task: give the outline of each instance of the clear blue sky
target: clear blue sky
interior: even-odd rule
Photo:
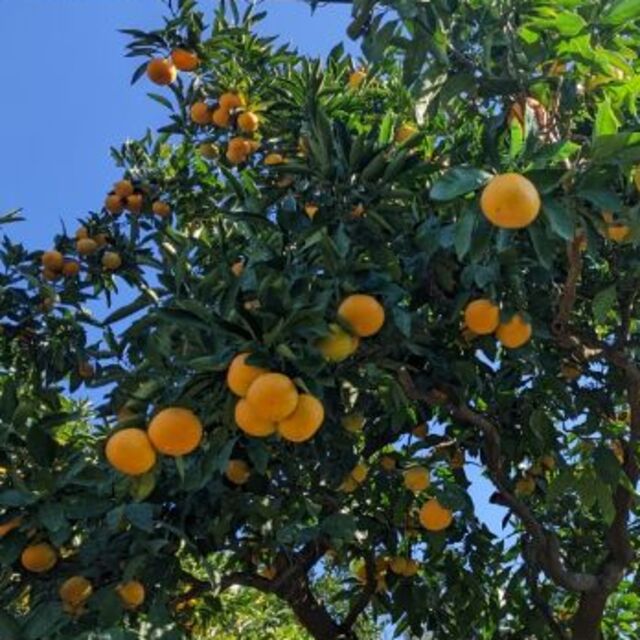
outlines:
[[[164,123],[167,111],[146,97],[149,86],[144,80],[131,88],[130,77],[140,60],[123,58],[126,37],[118,33],[119,28],[153,29],[160,25],[166,7],[158,0],[4,0],[0,5],[0,41],[5,52],[3,70],[3,98],[0,102],[0,213],[22,206],[27,221],[10,228],[11,235],[31,248],[47,248],[63,219],[72,231],[75,227],[75,219],[88,210],[100,208],[106,191],[118,176],[108,153],[110,147],[119,144],[128,137],[135,138]],[[349,6],[337,5],[319,9],[314,16],[301,0],[267,0],[261,5],[270,12],[262,27],[264,34],[278,35],[304,53],[323,56],[343,37],[350,11]],[[504,511],[486,503],[492,489],[471,470],[474,481],[474,495],[480,516],[497,530]]]

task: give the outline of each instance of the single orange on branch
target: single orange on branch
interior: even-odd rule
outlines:
[[[540,196],[534,184],[522,175],[514,173],[506,173],[494,177],[483,190],[480,203],[482,211],[487,219],[495,226],[506,229],[522,229],[533,223],[539,214],[541,206]]]
[[[419,518],[420,522],[425,529],[432,532],[439,532],[449,527],[453,519],[452,511],[442,505],[436,498],[432,498],[423,505],[419,513]]]
[[[176,48],[171,53],[171,59],[176,68],[181,71],[190,72],[198,68],[200,60],[197,54],[191,51],[181,48]]]
[[[171,60],[162,58],[155,58],[148,63],[146,71],[148,78],[154,83],[162,86],[164,85],[168,85],[175,81],[177,77],[177,68]]]
[[[203,428],[201,421],[191,410],[179,407],[170,407],[161,411],[153,417],[148,427],[148,436],[154,448],[162,454],[175,457],[186,455],[195,450],[202,440]]]
[[[498,327],[500,320],[500,311],[498,306],[489,299],[480,299],[470,302],[465,309],[464,314],[465,326],[477,335],[487,335],[493,333]]]
[[[282,373],[266,373],[256,378],[247,390],[246,398],[256,413],[264,419],[279,422],[291,415],[296,409],[299,399],[298,391],[290,378]]]
[[[343,300],[338,309],[338,317],[350,327],[357,336],[362,337],[370,337],[378,333],[381,329],[385,320],[385,311],[381,304],[372,296],[364,294],[353,294]]]
[[[52,569],[57,562],[58,558],[56,550],[49,544],[44,542],[27,546],[23,551],[21,555],[21,564],[27,570],[33,573],[44,573]]]
[[[253,437],[267,437],[276,432],[277,424],[271,420],[265,419],[254,410],[251,404],[242,398],[237,403],[235,409],[235,421],[238,427],[246,434]]]
[[[107,442],[105,453],[108,461],[116,470],[126,475],[137,476],[147,472],[156,464],[156,453],[147,434],[144,430],[136,428],[125,428],[112,435]]]
[[[246,359],[252,355],[248,352],[243,352],[234,357],[227,372],[227,384],[230,390],[236,395],[242,397],[246,396],[248,390],[251,384],[260,376],[268,372],[267,369],[246,363]]]
[[[521,314],[517,313],[511,317],[508,321],[500,324],[496,331],[496,336],[500,343],[507,348],[512,349],[516,349],[525,345],[530,339],[532,335],[532,327]]]
[[[312,438],[320,428],[324,420],[325,413],[322,402],[317,398],[308,394],[300,394],[296,408],[292,414],[277,424],[278,431],[282,438],[291,442],[298,443],[304,442]]]

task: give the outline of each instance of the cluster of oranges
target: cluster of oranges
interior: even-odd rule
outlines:
[[[140,214],[147,205],[147,201],[144,191],[141,187],[137,187],[129,180],[124,179],[115,183],[112,190],[107,195],[104,205],[106,210],[113,215],[118,215],[126,210],[132,214]],[[166,202],[159,200],[152,201],[151,209],[153,213],[163,218],[169,216],[171,212],[171,208]]]
[[[322,402],[311,394],[300,393],[291,379],[282,373],[272,372],[246,362],[252,355],[245,352],[237,355],[232,361],[227,372],[227,386],[239,398],[235,408],[235,420],[238,427],[245,433],[253,437],[267,437],[277,432],[283,439],[296,443],[305,442],[314,436],[324,421],[324,408]]]
[[[169,58],[153,58],[147,65],[146,71],[149,79],[156,84],[161,85],[168,85],[172,83],[177,79],[178,71],[191,72],[195,71],[200,65],[200,59],[196,53],[183,48],[177,48],[172,51]]]
[[[117,470],[125,475],[134,476],[144,475],[156,465],[157,453],[172,457],[184,456],[194,451],[200,444],[203,434],[203,426],[198,417],[188,409],[177,407],[170,407],[159,412],[151,420],[146,430],[132,427],[122,429],[113,434],[107,441],[105,452],[108,461]]]
[[[380,592],[387,590],[386,577],[389,571],[399,576],[410,578],[414,576],[418,573],[419,567],[417,561],[410,557],[406,556],[393,556],[389,557],[383,556],[375,559],[373,563],[373,577],[376,582],[376,591]],[[353,571],[357,581],[364,585],[368,584],[368,573],[366,563],[360,560],[355,566]]]
[[[385,322],[385,312],[383,306],[372,296],[365,294],[352,294],[344,299],[340,305],[337,314],[338,318],[344,326],[348,327],[349,331],[345,330],[341,324],[334,323],[329,326],[329,335],[317,342],[317,347],[327,361],[334,362],[341,362],[353,354],[357,349],[360,343],[360,338],[373,336],[379,332]]]
[[[465,327],[475,335],[483,336],[495,333],[497,339],[505,348],[514,349],[522,347],[530,340],[532,333],[532,326],[521,313],[516,313],[507,322],[500,322],[500,307],[490,299],[481,298],[470,302],[465,309],[464,314]]]

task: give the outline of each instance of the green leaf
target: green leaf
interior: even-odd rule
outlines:
[[[611,103],[608,98],[599,103],[596,115],[594,131],[594,139],[600,136],[612,134],[616,134],[619,128],[620,123],[613,110]]]
[[[37,497],[31,494],[14,489],[8,489],[0,492],[0,505],[8,507],[20,507],[30,505],[37,501]]]
[[[604,135],[598,136],[594,139],[592,147],[592,157],[595,163],[603,163],[610,160],[614,160],[619,163],[626,162],[634,162],[640,160],[640,133],[634,132],[624,133]]]
[[[605,520],[606,524],[610,525],[613,521],[615,517],[615,508],[613,500],[612,490],[610,486],[602,482],[593,482],[593,490],[596,496],[596,500]]]
[[[0,637],[4,640],[19,640],[20,636],[20,628],[18,624],[9,613],[0,610]]]
[[[60,504],[48,502],[41,505],[38,510],[38,518],[45,527],[51,531],[56,531],[66,526],[67,521],[62,508]]]
[[[613,307],[617,299],[617,291],[615,285],[613,285],[603,290],[602,290],[595,295],[592,304],[593,314],[596,322],[600,324],[604,322],[609,312]]]
[[[348,541],[352,540],[357,529],[354,517],[348,514],[336,513],[327,517],[321,524],[321,530],[333,538]]]
[[[615,2],[602,14],[600,18],[603,23],[614,26],[619,26],[636,19],[640,16],[640,0],[619,0]]]
[[[539,262],[544,268],[548,270],[552,268],[554,254],[553,249],[553,245],[547,237],[542,226],[539,224],[528,226],[528,232],[530,237]]]
[[[615,487],[619,482],[621,471],[621,467],[619,462],[612,450],[605,446],[601,445],[595,449],[593,454],[595,470],[602,481],[611,486]]]
[[[475,168],[467,167],[456,167],[445,172],[433,185],[430,192],[430,196],[433,200],[442,201],[448,201],[476,190],[485,184],[491,178],[491,174]]]
[[[462,214],[455,225],[454,238],[454,244],[459,261],[463,259],[470,249],[474,230],[478,218],[478,214],[473,208],[467,208]]]
[[[104,323],[106,325],[112,324],[144,309],[150,305],[149,295],[144,294],[136,298],[133,302],[118,309],[105,318]]]
[[[149,533],[153,530],[153,506],[148,503],[129,504],[125,509],[125,516],[129,522],[138,528]]]
[[[544,199],[543,204],[542,212],[549,224],[554,234],[565,240],[570,241],[574,239],[576,234],[576,230],[575,217],[571,211],[564,207],[562,202],[556,200]]]

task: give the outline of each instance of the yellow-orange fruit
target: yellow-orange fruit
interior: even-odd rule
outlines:
[[[351,211],[350,214],[351,218],[357,219],[361,218],[365,215],[366,211],[365,206],[361,203],[358,204],[353,206]]]
[[[423,467],[417,466],[407,469],[404,473],[404,484],[406,488],[414,493],[418,493],[427,489],[430,485],[430,478],[429,471]]]
[[[134,193],[126,198],[126,202],[125,205],[126,209],[132,213],[140,213],[142,209],[143,205],[143,198],[142,194],[138,194]]]
[[[247,391],[246,398],[256,412],[265,419],[277,422],[283,420],[292,414],[297,407],[299,396],[294,384],[288,376],[280,373],[267,373],[258,377],[252,382]]]
[[[316,344],[317,347],[325,359],[331,362],[340,362],[346,359],[353,354],[357,350],[360,341],[358,337],[350,334],[337,324],[332,324],[328,327],[330,332],[328,336],[319,340]]]
[[[171,59],[176,68],[181,71],[188,72],[194,71],[199,66],[200,62],[198,55],[195,53],[178,47],[171,52]]]
[[[320,400],[313,396],[308,394],[300,394],[294,411],[287,417],[279,422],[277,427],[278,431],[282,438],[291,442],[300,443],[308,440],[314,436],[321,426],[324,420],[324,407]]]
[[[405,557],[397,556],[392,558],[389,565],[392,572],[398,575],[404,575],[407,569],[407,565],[408,559]]]
[[[530,496],[535,492],[536,486],[535,478],[529,474],[524,477],[518,479],[515,485],[515,494],[522,496]]]
[[[76,240],[78,240],[89,237],[89,233],[87,228],[83,226],[81,226],[76,230],[75,235]]]
[[[245,162],[251,151],[251,147],[248,140],[236,137],[229,140],[226,156],[229,161],[233,164],[239,164]]]
[[[365,421],[365,417],[361,414],[357,413],[353,413],[345,416],[342,418],[341,423],[344,429],[352,433],[356,433],[362,431],[364,427]]]
[[[121,180],[114,184],[113,190],[118,197],[122,198],[126,198],[134,193],[134,187],[132,183],[128,180]]]
[[[251,404],[242,397],[237,403],[235,409],[235,420],[238,427],[249,436],[258,437],[267,437],[275,433],[277,426],[274,421],[266,420],[256,413]]]
[[[170,407],[161,411],[153,417],[148,427],[148,436],[155,449],[165,455],[177,457],[189,454],[197,448],[202,440],[203,428],[201,421],[191,410],[179,407]]]
[[[220,153],[220,151],[217,145],[213,143],[201,143],[198,148],[200,155],[207,159],[214,159],[218,157]]]
[[[17,528],[21,525],[23,519],[19,516],[17,516],[1,524],[0,525],[0,539],[5,536],[13,530]]]
[[[162,217],[168,217],[171,213],[171,209],[169,204],[165,202],[161,201],[155,201],[152,206],[152,210],[155,215]]]
[[[228,463],[225,474],[228,480],[233,483],[239,485],[245,484],[249,479],[251,472],[248,464],[244,460],[238,459],[231,459]]]
[[[453,519],[453,515],[451,511],[445,507],[443,507],[437,499],[433,498],[426,502],[422,507],[419,513],[419,518],[420,522],[425,529],[434,532],[439,532],[449,527]]]
[[[138,580],[132,580],[121,584],[116,587],[116,591],[124,607],[130,610],[138,608],[144,603],[145,597],[145,588]]]
[[[219,98],[219,104],[222,109],[229,111],[232,109],[238,108],[244,105],[244,100],[239,94],[231,92],[224,92]]]
[[[157,58],[150,61],[147,66],[146,72],[149,79],[156,84],[161,85],[168,85],[175,81],[177,77],[177,69],[170,59]]]
[[[389,455],[383,455],[380,459],[380,465],[384,470],[389,472],[395,470],[397,463],[395,458]]]
[[[53,250],[43,252],[41,259],[42,266],[51,271],[61,271],[64,266],[64,258],[61,252]]]
[[[496,336],[502,345],[511,349],[516,349],[523,346],[530,340],[532,333],[532,326],[524,320],[523,315],[516,314],[507,322],[500,324],[496,332]]]
[[[83,576],[72,576],[63,582],[59,588],[58,593],[61,600],[71,606],[75,607],[83,603],[90,598],[93,592],[93,588],[91,582]]]
[[[352,470],[350,473],[350,477],[358,484],[362,484],[366,478],[369,470],[367,466],[363,463],[358,463]]]
[[[105,233],[97,233],[93,238],[97,244],[99,248],[101,248],[105,246],[109,243],[109,236]]]
[[[108,461],[115,469],[124,474],[134,476],[141,475],[149,471],[156,464],[156,453],[147,434],[144,430],[136,428],[128,428],[115,432],[106,443],[105,453]]]
[[[360,87],[367,77],[367,73],[361,69],[359,69],[352,72],[349,76],[348,81],[348,85],[350,89],[356,89]]]
[[[268,372],[266,369],[245,363],[251,353],[245,352],[235,356],[231,363],[227,372],[227,384],[230,390],[236,395],[242,397],[246,396],[248,390],[251,384],[260,376]]]
[[[489,299],[478,299],[468,304],[464,312],[465,326],[477,335],[487,335],[493,333],[497,328],[500,322],[500,311],[498,306]]]
[[[120,214],[124,209],[124,203],[123,198],[115,194],[111,194],[106,197],[104,205],[108,212],[114,215]],[[85,237],[79,239],[85,239],[88,237],[84,236]]]
[[[67,260],[64,264],[62,272],[65,277],[74,277],[78,275],[80,271],[80,265],[77,261],[73,260]]]
[[[197,124],[202,125],[207,125],[211,123],[212,116],[210,112],[209,108],[207,104],[203,102],[195,102],[190,109],[190,114],[191,120]]]
[[[413,136],[418,132],[417,128],[414,125],[407,123],[400,125],[396,130],[394,138],[396,142],[400,144],[404,142]]]
[[[258,116],[254,113],[250,111],[246,111],[239,115],[237,121],[238,127],[244,132],[249,133],[253,133],[258,130],[259,126],[259,121]]]
[[[49,281],[53,282],[59,280],[62,276],[61,272],[50,270],[52,269],[44,268],[42,272],[43,278]]]
[[[279,165],[284,163],[284,158],[281,154],[277,153],[269,153],[264,160],[265,165],[270,166],[274,166]]]
[[[353,294],[343,300],[338,309],[338,316],[343,321],[353,330],[355,334],[361,337],[369,337],[374,335],[379,332],[383,325],[385,320],[385,312],[383,307],[374,297],[364,294]]]
[[[528,226],[536,219],[540,211],[541,203],[540,197],[535,185],[522,175],[514,173],[509,173],[495,176],[483,190],[480,203],[482,211],[488,220],[497,227],[508,229],[520,229]]]
[[[343,481],[339,487],[338,486],[338,491],[345,493],[353,493],[359,486],[355,479],[349,474]]]
[[[214,125],[221,128],[227,128],[230,123],[230,114],[228,110],[219,107],[213,111],[211,115],[211,120]]]
[[[21,564],[27,570],[34,573],[43,573],[52,569],[56,564],[58,556],[54,548],[49,543],[37,543],[26,547],[21,554]]]
[[[86,239],[81,239],[76,242],[76,249],[78,253],[83,256],[91,255],[97,251],[98,247],[96,241],[90,238],[84,238]]]
[[[412,558],[407,558],[403,573],[401,574],[405,577],[410,577],[414,576],[418,573],[419,567],[418,563]]]
[[[122,264],[122,258],[117,252],[108,251],[103,254],[101,262],[105,270],[113,271],[118,269]]]
[[[631,228],[625,224],[619,223],[612,223],[607,225],[606,234],[607,232],[607,238],[612,241],[618,243],[623,243],[628,240],[631,234]]]
[[[307,203],[304,208],[305,212],[305,213],[309,219],[313,220],[319,210],[319,207],[313,203]]]

